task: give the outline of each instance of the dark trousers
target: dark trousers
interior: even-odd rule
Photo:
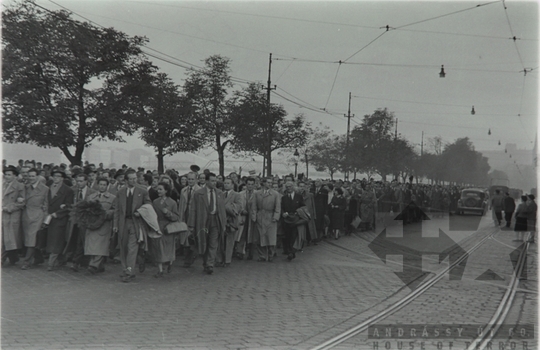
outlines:
[[[513,212],[509,212],[505,211],[505,215],[506,227],[510,227],[511,222],[513,214]]]
[[[288,254],[295,253],[294,244],[297,238],[298,234],[297,226],[293,224],[290,224],[283,222],[282,227],[284,235],[283,239],[283,243],[284,251]]]
[[[84,254],[85,234],[85,230],[80,228],[75,224],[72,235],[72,246],[70,247],[73,252],[72,263],[79,265],[83,262]]]

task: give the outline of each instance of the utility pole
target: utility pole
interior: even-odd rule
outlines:
[[[398,132],[397,133],[398,127],[398,118],[396,118],[395,133],[395,140],[397,140]]]
[[[422,131],[421,146],[421,156],[423,156],[423,145],[424,131]]]
[[[268,134],[268,154],[264,157],[263,162],[263,177],[271,175],[271,165],[270,161],[271,155],[272,130],[269,127]],[[269,63],[268,76],[267,87],[262,88],[267,90],[267,117],[268,115],[267,121],[270,123],[271,106],[270,101],[270,96],[271,90],[275,90],[278,86],[271,87],[271,74],[272,56],[272,52],[269,55]],[[267,170],[266,176],[265,174],[266,169]]]
[[[349,144],[350,124],[350,119],[355,116],[353,115],[355,114],[351,115],[351,92],[349,92],[348,115],[344,115],[348,120],[347,126],[346,143],[346,155],[348,154],[349,148]],[[348,180],[349,175],[347,170],[345,173],[345,180]]]

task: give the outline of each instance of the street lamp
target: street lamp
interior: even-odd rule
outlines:
[[[295,180],[297,177],[297,172],[298,160],[299,154],[298,149],[295,149],[294,158],[295,156]]]

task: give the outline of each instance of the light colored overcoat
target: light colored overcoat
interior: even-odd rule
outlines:
[[[24,243],[26,247],[35,247],[36,243],[37,233],[41,228],[48,211],[48,194],[49,188],[39,181],[35,189],[29,184],[25,186],[25,192],[26,198],[25,203],[25,207],[22,213],[22,227],[24,235]]]
[[[21,229],[21,219],[22,211],[25,205],[24,201],[25,199],[25,185],[15,180],[13,180],[3,193],[2,208],[2,234],[4,247],[5,251],[23,248],[23,237]],[[17,201],[20,197],[22,201]]]
[[[255,193],[253,201],[251,214],[253,219],[256,221],[259,235],[260,243],[261,246],[271,246],[276,245],[277,237],[277,227],[281,212],[281,197],[279,193],[271,189],[267,190],[261,190]]]
[[[100,197],[100,192],[93,192],[88,198],[89,201],[99,201],[106,212],[106,219],[102,226],[95,230],[87,229],[85,237],[85,245],[84,249],[85,255],[104,256],[109,255],[109,248],[112,231],[116,198],[114,195],[108,192],[104,192]]]

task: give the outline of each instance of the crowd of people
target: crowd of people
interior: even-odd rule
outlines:
[[[537,210],[537,206],[534,194],[524,195],[520,196],[520,202],[517,207],[515,202],[508,192],[502,194],[500,190],[496,190],[494,195],[490,202],[490,209],[492,209],[493,219],[496,226],[503,226],[503,211],[505,221],[504,225],[507,229],[511,227],[513,217],[515,221],[514,230],[516,233],[516,240],[523,241],[526,232],[530,232],[529,242],[535,243],[535,238],[534,234],[536,230]]]
[[[272,262],[281,250],[289,262],[307,245],[315,245],[323,239],[338,239],[355,231],[373,230],[377,224],[376,212],[401,214],[404,225],[422,219],[422,212],[438,217],[456,210],[461,188],[453,186],[431,185],[395,181],[298,179],[291,175],[263,177],[251,173],[247,176],[234,172],[225,177],[193,166],[188,174],[180,174],[171,169],[162,174],[141,168],[104,169],[103,164],[65,165],[44,164],[20,160],[17,166],[3,164],[2,266],[13,266],[21,260],[20,268],[25,270],[46,262],[49,272],[69,263],[71,270],[78,272],[84,266],[90,275],[105,272],[105,261],[123,264],[122,282],[130,282],[135,278],[137,266],[141,274],[149,263],[157,268],[155,278],[162,278],[178,258],[186,268],[192,267],[197,258],[201,257],[204,272],[211,275],[216,267],[230,267],[233,259]]]

